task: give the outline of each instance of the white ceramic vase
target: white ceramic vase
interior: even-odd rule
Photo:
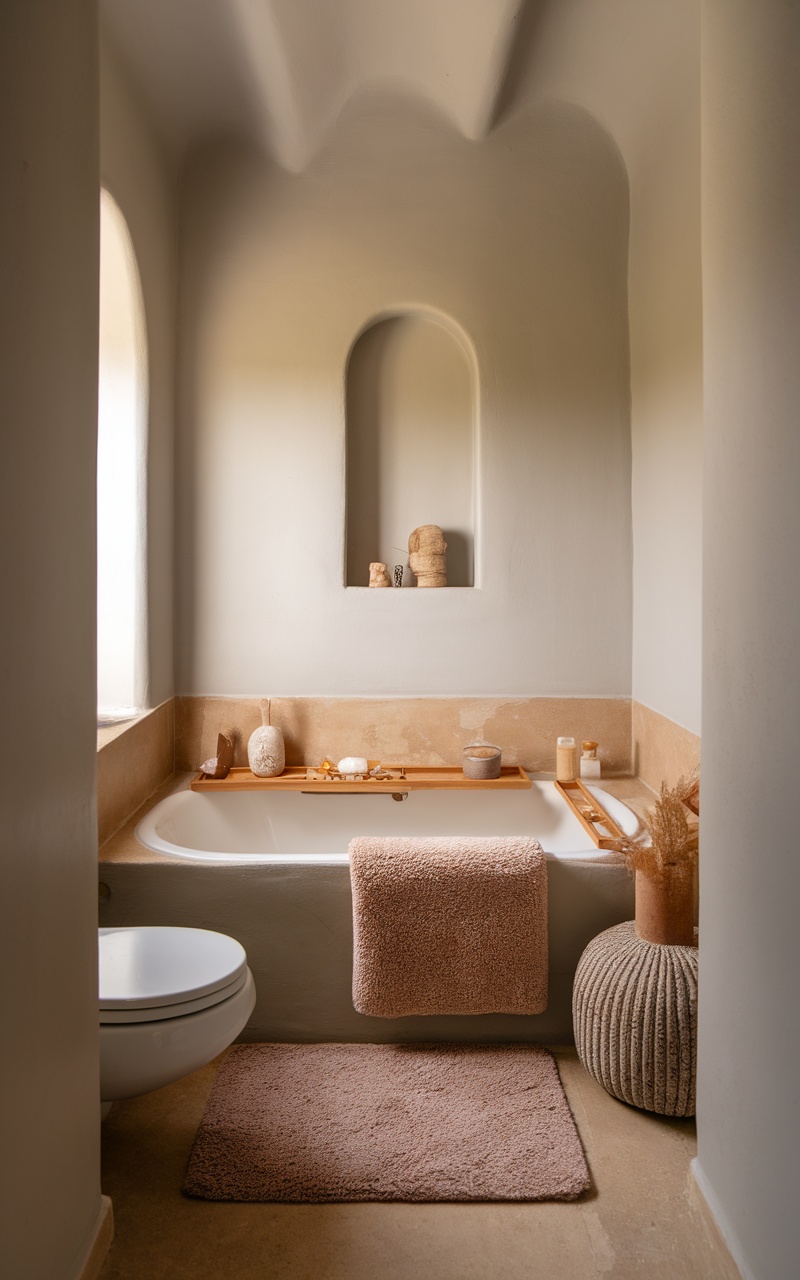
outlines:
[[[280,775],[285,767],[285,746],[282,732],[279,728],[269,725],[262,725],[253,732],[248,742],[248,762],[252,773],[259,777],[272,777]]]

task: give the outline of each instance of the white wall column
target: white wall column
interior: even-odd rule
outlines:
[[[0,472],[0,606],[3,615],[0,669],[0,810],[2,814],[0,910],[0,1023],[3,1033],[0,1104],[3,1150],[0,1165],[0,1269],[15,1280],[69,1280],[78,1275],[102,1216],[99,1181],[99,1116],[96,960],[97,856],[95,804],[95,474],[97,414],[98,176],[97,12],[95,0],[2,0],[0,12],[0,392],[3,444]]]
[[[703,40],[703,261],[705,405],[703,747],[699,1127],[698,1177],[744,1274],[760,1280],[785,1280],[800,1273],[800,1217],[796,1211],[800,1161],[800,842],[797,807],[800,719],[800,178],[800,7],[791,0],[705,0]]]

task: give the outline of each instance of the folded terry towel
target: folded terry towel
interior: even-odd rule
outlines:
[[[540,843],[533,838],[357,838],[349,845],[354,927],[353,1003],[357,1011],[374,1016],[397,1017],[420,1014],[540,1013],[546,1008],[548,976],[547,866]]]

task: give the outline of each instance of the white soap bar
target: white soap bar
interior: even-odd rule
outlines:
[[[356,757],[346,757],[338,762],[337,768],[340,773],[347,776],[352,776],[358,774],[364,774],[368,772],[368,762],[366,758]]]

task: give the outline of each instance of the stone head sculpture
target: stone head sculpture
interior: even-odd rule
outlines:
[[[447,545],[441,527],[434,525],[425,525],[414,529],[409,538],[409,565],[417,580],[417,587],[443,587],[447,585],[446,568],[446,555]]]

